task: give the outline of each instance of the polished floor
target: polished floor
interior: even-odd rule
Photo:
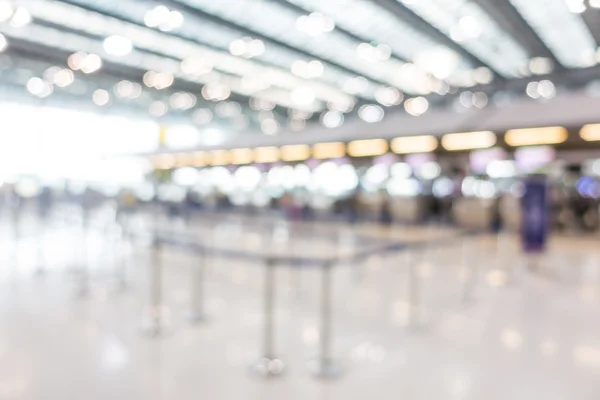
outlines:
[[[385,229],[369,223],[354,225],[320,222],[289,224],[275,218],[199,214],[186,223],[147,213],[128,217],[125,236],[108,209],[92,214],[83,229],[77,211],[66,207],[57,210],[44,224],[24,213],[16,230],[13,215],[2,215],[0,235],[0,399],[215,399],[300,400],[313,399],[508,400],[597,400],[600,396],[600,255],[597,237],[553,237],[547,253],[534,259],[522,256],[515,235],[475,234],[448,227],[400,225]],[[265,262],[277,256],[274,280],[274,350],[287,367],[282,377],[266,378],[253,374],[249,366],[263,356]],[[339,256],[332,268],[332,355],[344,372],[336,379],[315,378],[309,365],[320,354],[323,264]],[[147,336],[141,328],[153,299],[153,268],[157,256],[162,270],[162,314],[168,323],[160,336]],[[192,324],[186,316],[192,307],[206,312],[208,318]],[[153,227],[165,241],[158,256],[151,246]]]

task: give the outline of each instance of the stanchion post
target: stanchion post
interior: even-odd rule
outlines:
[[[191,324],[197,324],[206,320],[205,307],[204,290],[206,251],[204,248],[199,253],[199,262],[192,267],[190,283],[191,284],[190,291],[190,310],[188,311],[187,318]]]
[[[285,370],[285,364],[282,360],[275,356],[274,333],[275,329],[275,284],[274,279],[276,263],[274,259],[268,258],[265,264],[264,299],[264,319],[262,343],[262,357],[256,363],[251,366],[252,371],[259,376],[268,377],[274,377],[282,375]]]
[[[468,241],[468,239],[464,239],[462,246],[462,260],[463,266],[465,273],[464,280],[464,284],[463,301],[465,304],[469,303],[473,301],[473,291],[477,283],[478,279],[478,263],[473,261],[473,259]]]
[[[121,291],[125,291],[128,287],[127,276],[127,268],[130,255],[128,251],[130,247],[128,246],[130,245],[129,238],[127,233],[123,222],[117,222],[117,229],[118,251],[118,257],[116,265],[117,290]]]
[[[90,287],[90,274],[88,262],[88,226],[89,224],[88,213],[86,209],[82,207],[81,228],[81,245],[79,265],[79,274],[78,285],[76,289],[76,296],[80,298],[85,298],[89,295]]]
[[[332,341],[332,305],[333,301],[332,290],[332,281],[331,276],[334,263],[331,261],[327,261],[322,265],[320,318],[319,353],[318,357],[309,364],[309,367],[314,376],[323,379],[334,379],[340,377],[342,373],[342,368],[335,360],[333,356]]]
[[[153,259],[151,268],[150,287],[150,304],[146,312],[145,318],[142,322],[142,332],[148,336],[155,337],[160,336],[164,334],[169,325],[168,318],[168,311],[163,304],[163,295],[162,288],[163,284],[162,251],[162,244],[159,238],[155,237],[153,243]]]

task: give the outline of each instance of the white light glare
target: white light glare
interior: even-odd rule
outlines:
[[[323,74],[324,70],[324,66],[320,61],[316,60],[312,60],[308,62],[301,60],[295,60],[291,67],[291,72],[295,75],[302,78],[306,79],[310,79],[319,77]]]
[[[376,46],[372,45],[368,43],[362,43],[357,46],[356,51],[358,57],[368,62],[374,62],[388,60],[391,55],[391,46],[384,44],[380,44]]]
[[[291,93],[291,99],[294,104],[301,106],[306,106],[312,104],[315,100],[315,96],[314,92],[311,88],[307,87],[299,87],[294,89]]]
[[[584,0],[565,0],[567,6],[570,12],[579,14],[584,12],[587,8],[584,2]]]
[[[193,112],[192,117],[193,122],[199,125],[203,125],[207,124],[211,121],[213,117],[213,113],[210,109],[206,109],[202,108],[198,109]]]
[[[381,104],[387,107],[397,105],[401,103],[403,99],[403,95],[396,88],[390,87],[379,87],[375,93],[375,99]]]
[[[2,52],[8,47],[8,43],[6,38],[4,35],[0,34],[0,52]]]
[[[0,0],[0,22],[5,22],[9,20],[13,14],[14,11],[13,6],[11,2],[7,0]]]
[[[166,7],[161,5],[156,7],[153,9],[146,12],[144,19],[145,24],[149,27],[154,28],[158,27],[162,31],[170,31],[179,27],[183,24],[183,16],[180,12],[176,11],[171,11]]]
[[[124,56],[132,52],[133,46],[131,40],[122,36],[114,35],[106,38],[103,43],[104,50],[109,54],[116,56]]]
[[[300,31],[314,37],[326,33],[333,31],[335,27],[335,23],[333,19],[318,12],[314,12],[309,15],[303,15],[299,17],[296,21],[296,28]]]
[[[168,105],[165,103],[161,101],[155,101],[150,104],[149,108],[149,112],[152,116],[157,118],[160,117],[164,116],[168,111]]]
[[[378,122],[382,120],[384,116],[384,110],[380,106],[372,104],[367,104],[369,105],[364,105],[359,108],[358,114],[361,119],[368,123],[373,123]]]
[[[102,67],[102,59],[98,55],[94,54],[89,54],[82,52],[78,52],[69,56],[68,63],[69,67],[73,70],[80,70],[85,73],[88,74],[95,72]]]
[[[461,42],[472,39],[476,39],[481,35],[482,31],[481,25],[477,19],[472,16],[468,15],[463,17],[459,20],[458,24],[454,26],[451,30],[451,39],[457,42]]]
[[[110,96],[109,92],[103,89],[98,89],[94,91],[92,99],[95,104],[100,107],[108,105],[110,101]]]
[[[10,20],[10,25],[17,28],[26,26],[31,23],[32,19],[31,15],[28,10],[22,7],[17,7],[12,16]]]
[[[596,8],[596,9],[600,8],[600,0],[590,0],[589,3],[590,7],[592,8]]]
[[[539,82],[530,82],[527,86],[526,90],[526,94],[530,97],[534,99],[542,98],[547,99],[553,99],[556,95],[556,88],[552,81],[547,80],[543,80]]]
[[[142,91],[141,84],[133,82],[126,80],[124,80],[117,83],[114,88],[114,91],[117,97],[127,99],[136,99],[141,95]]]
[[[202,95],[204,99],[211,101],[220,101],[225,100],[230,97],[231,92],[230,88],[226,85],[218,82],[210,83],[205,85],[202,89]]]
[[[211,60],[206,58],[200,57],[188,57],[181,62],[181,71],[188,75],[197,76],[209,73],[213,70],[213,64]]]
[[[170,105],[173,109],[184,110],[188,110],[195,106],[196,102],[196,97],[190,93],[182,92],[178,92],[171,95],[169,101]]]
[[[429,107],[429,103],[427,99],[423,97],[417,97],[415,98],[409,99],[405,101],[404,106],[407,113],[414,116],[419,116],[423,114],[427,111]]]
[[[538,75],[542,75],[551,73],[553,71],[554,67],[553,61],[545,57],[536,57],[531,59],[529,63],[529,69],[533,74]]]
[[[266,119],[261,122],[261,129],[265,135],[276,135],[279,130],[279,123],[274,119]]]
[[[28,80],[26,87],[28,91],[32,94],[40,98],[44,98],[49,96],[53,91],[52,85],[47,83],[39,77],[33,77]]]
[[[153,88],[160,90],[170,87],[174,82],[174,78],[172,74],[165,72],[161,72],[149,71],[144,74],[143,79],[144,84],[148,87]]]
[[[361,76],[350,78],[343,83],[343,90],[350,94],[354,94],[352,95],[363,93],[367,91],[369,87],[369,83],[368,83],[367,79]]]
[[[245,37],[243,38],[234,40],[230,43],[229,50],[232,55],[247,58],[251,58],[256,57],[262,55],[265,51],[265,45],[261,40],[257,39],[253,39],[249,37]]]
[[[336,128],[342,125],[344,120],[344,117],[342,113],[337,111],[327,111],[321,115],[321,122],[325,127],[330,128]]]

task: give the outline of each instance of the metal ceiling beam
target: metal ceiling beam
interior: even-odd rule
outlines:
[[[161,0],[161,3],[168,7],[178,10],[195,17],[199,19],[203,19],[223,26],[229,29],[237,31],[243,36],[248,36],[290,51],[292,51],[307,58],[321,61],[322,63],[330,65],[353,76],[364,76],[364,74],[331,60],[327,59],[304,50],[300,49],[282,41],[265,35],[231,21],[209,13],[194,7],[182,3],[178,0]],[[371,81],[383,86],[389,86],[389,83],[380,80],[376,78],[366,77]]]
[[[596,45],[600,47],[600,9],[592,8],[590,7],[583,13],[581,15],[590,32],[595,39]]]
[[[106,12],[95,8],[89,5],[84,5],[68,0],[56,0],[69,5],[82,9],[138,26],[147,29],[151,29],[145,25],[131,18],[126,17],[113,12]],[[229,50],[210,43],[197,40],[197,39],[170,32],[161,32],[161,34],[194,43],[200,46],[206,47],[218,52],[229,52]],[[308,58],[321,60],[324,64],[328,64],[340,69],[352,75],[361,76],[362,74],[318,57],[305,52],[304,55]],[[273,68],[287,72],[291,72],[277,64],[254,58],[252,62],[266,67]],[[166,0],[161,3],[173,3],[171,7],[183,10],[190,7],[168,0]],[[371,103],[372,101],[360,95],[353,95],[358,99],[357,104],[362,104]],[[272,41],[272,39],[263,39],[257,34],[251,32],[245,34],[265,41]],[[286,44],[281,44],[286,48],[298,53],[304,52]],[[336,85],[326,81],[315,79],[321,83],[332,87]],[[390,86],[388,84],[379,82],[372,79],[370,80],[386,86]],[[202,13],[198,9],[192,8],[197,13]],[[207,19],[211,19],[210,15]]]
[[[401,3],[395,0],[369,0],[373,3],[388,11],[399,20],[441,44],[456,52],[476,66],[485,66],[495,73],[498,79],[504,79],[502,74],[490,66],[458,44],[407,7]]]
[[[475,0],[475,3],[494,19],[499,26],[508,34],[510,35],[529,53],[530,57],[545,57],[550,59],[559,70],[564,68],[557,58],[530,26],[512,4],[507,0]]]
[[[279,5],[297,13],[300,15],[307,15],[312,12],[307,10],[299,6],[286,0],[268,0],[272,2]],[[361,43],[368,43],[372,41],[367,40],[341,27],[336,25],[335,31],[340,33],[356,42]],[[411,61],[397,54],[392,51],[392,58],[405,63],[409,62]]]

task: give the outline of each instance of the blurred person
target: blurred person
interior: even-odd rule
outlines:
[[[380,223],[385,226],[390,226],[393,221],[391,210],[391,201],[390,196],[386,193],[382,191],[382,199],[380,213]]]
[[[494,233],[498,233],[502,230],[503,226],[502,208],[501,206],[503,198],[502,196],[499,196],[494,199],[490,208],[490,212],[491,230]]]

